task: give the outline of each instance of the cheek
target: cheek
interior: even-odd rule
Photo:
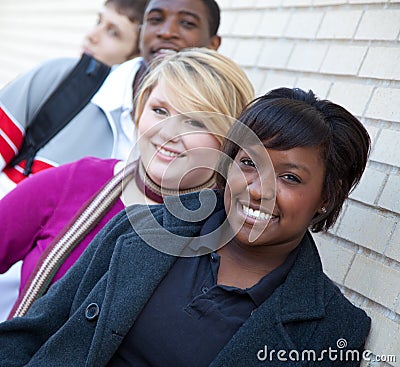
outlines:
[[[247,182],[242,172],[236,164],[232,164],[229,169],[228,172],[226,179],[226,187],[225,192],[229,193],[229,197],[234,196],[236,196],[245,191],[247,191]]]
[[[231,195],[231,191],[229,186],[227,182],[224,191],[224,205],[226,213],[230,213],[229,212],[231,208],[232,202]]]
[[[154,128],[155,122],[150,118],[148,110],[145,108],[143,111],[138,124],[139,132],[141,136],[146,135],[153,135]]]
[[[199,134],[188,135],[187,138],[189,138],[185,141],[185,145],[190,149],[191,148],[206,148],[207,152],[204,153],[210,153],[213,151],[217,151],[219,152],[221,147],[220,143],[218,141],[213,135],[209,134],[197,133]]]
[[[311,220],[315,213],[320,199],[320,197],[314,193],[310,196],[310,192],[295,191],[289,190],[278,186],[276,200],[278,205],[282,210],[288,214],[290,213],[299,219],[302,218],[306,221]]]

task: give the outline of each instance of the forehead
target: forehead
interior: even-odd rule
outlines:
[[[146,12],[147,13],[151,11],[156,10],[170,13],[183,14],[187,13],[192,14],[204,19],[208,19],[208,11],[202,0],[150,0],[149,4],[147,5]]]

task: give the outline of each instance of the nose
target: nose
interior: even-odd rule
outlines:
[[[274,200],[276,191],[274,175],[270,172],[264,172],[260,174],[262,175],[258,175],[248,182],[247,186],[249,194],[251,199],[258,202],[262,200]]]
[[[162,122],[161,121],[160,128],[158,134],[165,142],[170,141],[177,142],[180,138],[179,134],[180,135],[181,131],[179,131],[179,128],[174,118],[171,118],[166,121]]]
[[[178,22],[173,19],[166,19],[160,26],[157,32],[157,36],[160,38],[166,39],[177,38],[179,34],[178,30],[179,28],[177,27],[179,27],[177,23]]]
[[[89,41],[93,43],[94,43],[98,42],[99,38],[100,31],[100,27],[101,26],[97,25],[92,30],[88,32],[87,36],[86,36]]]

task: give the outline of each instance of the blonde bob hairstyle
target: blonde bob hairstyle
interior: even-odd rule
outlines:
[[[254,91],[250,81],[238,65],[228,58],[211,49],[203,48],[190,48],[171,55],[165,56],[161,59],[155,59],[150,66],[149,72],[141,84],[135,100],[135,123],[139,123],[145,105],[153,89],[159,84],[171,91],[171,95],[165,95],[166,102],[180,113],[199,112],[216,113],[204,116],[214,116],[211,118],[207,118],[203,121],[210,132],[214,133],[217,140],[221,143],[231,125],[240,114],[244,108],[254,97]]]

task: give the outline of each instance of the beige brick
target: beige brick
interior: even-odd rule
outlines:
[[[363,46],[339,45],[329,47],[327,55],[323,63],[321,70],[322,72],[338,74],[347,75],[357,75],[360,66],[367,50],[367,48]]]
[[[307,38],[305,39],[315,38],[321,21],[323,16],[323,12],[319,11],[319,12],[302,11],[298,10],[299,11],[294,12],[291,19],[285,32],[285,36],[295,38]]]
[[[399,47],[372,47],[369,49],[360,71],[360,76],[373,78],[393,80],[400,80],[400,51]]]
[[[377,1],[375,0],[349,0],[348,2],[351,4],[360,4],[373,3],[377,3]],[[386,0],[385,2],[387,2]]]
[[[346,211],[338,227],[337,235],[352,242],[356,243],[380,253],[382,254],[388,242],[395,224],[394,219],[385,216],[376,211],[366,208],[361,208],[351,204]]]
[[[247,1],[239,0],[231,0],[231,7],[234,8],[239,8],[237,9],[246,8],[253,8],[255,3],[255,0],[245,0]]]
[[[400,110],[399,106],[400,96],[400,89],[390,88],[377,88],[373,95],[365,115],[367,117],[376,119],[380,119],[388,121],[400,121]]]
[[[267,0],[269,1],[263,0],[256,0],[255,4],[254,5],[255,8],[263,8],[276,7],[280,5],[281,4],[281,0]]]
[[[267,73],[263,70],[258,68],[257,69],[253,68],[249,68],[249,69],[244,68],[246,74],[249,78],[254,88],[256,97],[257,96],[259,96],[265,93],[265,92],[262,88],[266,74]]]
[[[332,5],[345,4],[348,2],[345,0],[314,0],[313,5],[317,6],[320,5]]]
[[[385,252],[385,255],[399,262],[400,262],[400,223],[398,223],[394,231],[393,235]],[[400,311],[398,308],[398,312],[400,315]]]
[[[232,31],[232,35],[247,36],[254,36],[260,24],[261,19],[263,14],[259,11],[241,11],[236,19],[236,23]]]
[[[399,147],[400,137],[400,131],[394,131],[389,129],[385,129],[381,131],[371,155],[371,159],[375,161],[380,162],[398,167],[400,167],[400,156],[399,152],[400,146]]]
[[[400,175],[399,173],[396,175],[390,175],[388,180],[383,191],[379,201],[379,205],[387,209],[400,214]],[[399,244],[400,246],[400,241]]]
[[[361,179],[359,184],[356,188],[352,193],[350,197],[368,204],[373,205],[377,199],[378,195],[380,192],[384,181],[386,177],[386,174],[373,168],[367,167]]]
[[[368,126],[365,126],[370,137],[371,141],[371,145],[372,147],[376,144],[375,143],[377,140],[380,130],[381,129],[376,126],[366,125]]]
[[[345,279],[344,285],[349,288],[386,307],[393,310],[400,293],[400,271],[360,254],[357,254]]]
[[[250,66],[255,65],[257,61],[262,48],[262,40],[253,39],[245,39],[237,42],[237,46],[233,54],[233,59],[239,64],[243,66]]]
[[[376,355],[385,356],[392,359],[390,356],[396,356],[395,361],[387,365],[399,367],[400,365],[400,324],[384,316],[379,311],[368,308],[364,309],[371,318],[371,330],[365,348],[371,351]],[[376,367],[376,364],[371,365]]]
[[[297,87],[307,91],[311,89],[320,99],[324,99],[327,98],[328,92],[331,85],[331,81],[324,79],[319,79],[305,76],[301,76],[298,80],[296,84],[296,88]]]
[[[345,82],[337,82],[333,84],[333,85],[331,90],[329,94],[329,99],[336,103],[340,104],[347,109],[352,113],[357,116],[361,116],[366,108],[367,104],[369,100],[373,90],[373,86],[364,84]]]
[[[304,43],[298,43],[295,47],[289,61],[288,68],[299,71],[306,71],[315,72],[319,71],[321,65],[325,55],[327,51],[327,46],[323,45]]]
[[[359,20],[362,14],[361,10],[352,10],[334,11],[328,10],[326,13],[316,38],[333,39],[352,39],[356,29]],[[338,19],[340,19],[340,26],[338,26]]]
[[[335,243],[333,240],[326,236],[314,234],[313,236],[315,239],[321,258],[324,270],[327,275],[335,282],[339,284],[343,284],[346,275],[350,267],[352,261],[355,255],[354,252]]]
[[[400,29],[399,27],[400,23],[400,10],[383,9],[381,10],[367,10],[364,14],[361,21],[354,39],[373,40],[396,40]]]
[[[265,93],[269,91],[269,90],[281,87],[288,87],[290,88],[294,86],[295,82],[295,76],[291,75],[288,75],[284,73],[276,72],[268,72],[262,88],[264,92]]]
[[[217,2],[221,10],[222,13],[225,9],[226,9],[230,8],[231,0],[218,0]]]
[[[225,39],[224,36],[229,36],[233,30],[235,26],[237,17],[239,16],[239,13],[237,12],[228,11],[224,11],[222,15],[221,16],[221,22],[219,30],[219,33],[222,37],[222,45]]]
[[[223,37],[221,44],[221,45],[218,51],[222,54],[230,58],[233,58],[233,55],[237,48],[238,41],[235,38]]]
[[[290,56],[294,46],[291,42],[270,40],[265,40],[263,45],[261,54],[258,62],[258,66],[270,68],[284,68],[288,62]]]
[[[303,6],[311,6],[313,2],[313,0],[282,0],[282,6],[294,6],[298,7]]]
[[[272,9],[268,9],[263,12],[262,19],[259,26],[256,31],[256,35],[266,37],[278,37],[283,35],[291,14],[289,10],[283,11]]]

